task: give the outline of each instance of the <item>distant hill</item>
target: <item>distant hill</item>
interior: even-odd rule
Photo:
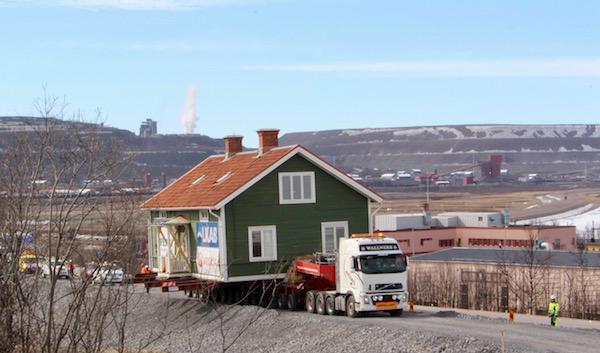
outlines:
[[[283,144],[301,143],[335,164],[348,170],[354,168],[404,169],[415,168],[445,171],[470,164],[475,160],[485,160],[492,154],[504,155],[505,165],[512,174],[532,172],[552,174],[571,173],[583,173],[583,169],[597,174],[600,169],[600,125],[453,125],[446,126],[353,129],[289,133],[281,137]]]
[[[160,173],[164,172],[168,178],[178,177],[204,159],[209,156],[223,151],[223,139],[214,139],[204,135],[195,134],[183,135],[159,135],[143,138],[136,135],[130,131],[96,124],[73,121],[52,119],[53,123],[62,128],[68,128],[79,129],[92,127],[108,140],[115,138],[124,144],[126,153],[132,153],[136,155],[130,175],[136,177],[140,177],[149,172],[155,177],[159,177]],[[44,124],[44,119],[33,117],[14,117],[0,117],[0,149],[4,143],[8,143],[17,132],[31,132],[40,127]]]

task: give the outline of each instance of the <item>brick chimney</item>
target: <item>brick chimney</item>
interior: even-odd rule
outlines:
[[[259,140],[259,145],[258,154],[261,155],[271,149],[271,148],[278,147],[278,137],[279,129],[261,129],[257,131]]]
[[[237,153],[242,152],[242,142],[243,136],[237,135],[230,135],[224,137],[225,151],[225,159],[228,159]]]

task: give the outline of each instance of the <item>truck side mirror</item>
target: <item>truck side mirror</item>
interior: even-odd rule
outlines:
[[[403,259],[405,267],[408,267],[408,257],[405,255],[403,255]]]

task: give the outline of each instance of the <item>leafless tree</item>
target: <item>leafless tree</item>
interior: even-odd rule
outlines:
[[[8,139],[0,141],[0,282],[0,352],[88,353],[142,351],[180,328],[169,328],[168,322],[181,319],[170,314],[169,296],[165,308],[154,309],[163,319],[157,320],[152,330],[134,342],[128,340],[136,326],[132,314],[148,308],[141,308],[148,297],[130,285],[112,286],[97,277],[103,263],[119,263],[127,274],[135,274],[139,265],[138,244],[147,242],[145,218],[138,209],[141,200],[134,195],[94,192],[95,186],[108,184],[118,179],[129,166],[133,156],[125,153],[120,142],[96,124],[84,124],[80,115],[75,115],[75,120],[65,124],[66,103],[45,93],[36,106],[39,118],[23,131],[11,134]],[[207,312],[206,320],[195,323],[220,338],[218,351],[230,351],[244,334],[263,318],[273,304],[273,294],[278,282],[274,279],[255,283],[227,306],[213,294],[205,303],[194,303]],[[236,315],[243,304],[255,300],[264,305],[248,308],[252,312],[240,322]],[[79,265],[68,280],[59,280],[60,271],[66,267],[68,260],[74,260]],[[38,273],[28,274],[22,271],[25,254],[37,265]],[[200,336],[190,339],[190,351],[196,351],[204,345]],[[40,267],[48,267],[48,279],[39,275]],[[98,266],[89,274],[86,264],[93,261]],[[215,284],[206,284],[205,291],[211,292]]]
[[[505,280],[511,294],[517,298],[519,305],[517,310],[534,314],[539,305],[540,299],[549,297],[549,261],[552,256],[552,252],[539,249],[536,245],[537,235],[534,230],[529,231],[529,238],[526,247],[521,250],[513,250],[518,252],[509,256],[508,252],[499,252],[498,270],[501,276]]]
[[[63,121],[66,104],[58,98],[45,94],[35,105],[40,118],[22,131],[13,133],[4,140],[1,147],[0,176],[0,251],[0,351],[29,352],[98,352],[106,348],[107,340],[103,333],[120,329],[117,313],[127,310],[127,299],[130,293],[129,287],[110,288],[102,283],[92,287],[92,279],[97,273],[86,276],[71,272],[69,281],[59,281],[59,273],[68,266],[67,261],[83,254],[87,244],[79,239],[84,230],[91,236],[99,236],[102,240],[94,252],[98,263],[127,259],[130,254],[123,251],[130,245],[135,232],[134,221],[137,202],[127,197],[117,199],[94,194],[91,185],[106,180],[116,180],[132,158],[123,154],[118,141],[107,137],[98,129],[98,125]],[[36,269],[47,267],[49,279],[23,273],[23,257],[26,253]],[[120,207],[112,207],[116,201]]]

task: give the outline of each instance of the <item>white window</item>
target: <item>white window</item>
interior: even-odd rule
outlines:
[[[315,176],[314,172],[289,172],[287,173],[279,173],[279,194],[280,204],[316,203],[315,186]]]
[[[334,253],[337,251],[339,244],[339,238],[348,238],[348,221],[343,221],[339,222],[322,222],[322,249],[323,253]]]
[[[250,262],[254,262],[273,261],[277,260],[277,245],[276,226],[254,226],[248,228],[249,259]]]

